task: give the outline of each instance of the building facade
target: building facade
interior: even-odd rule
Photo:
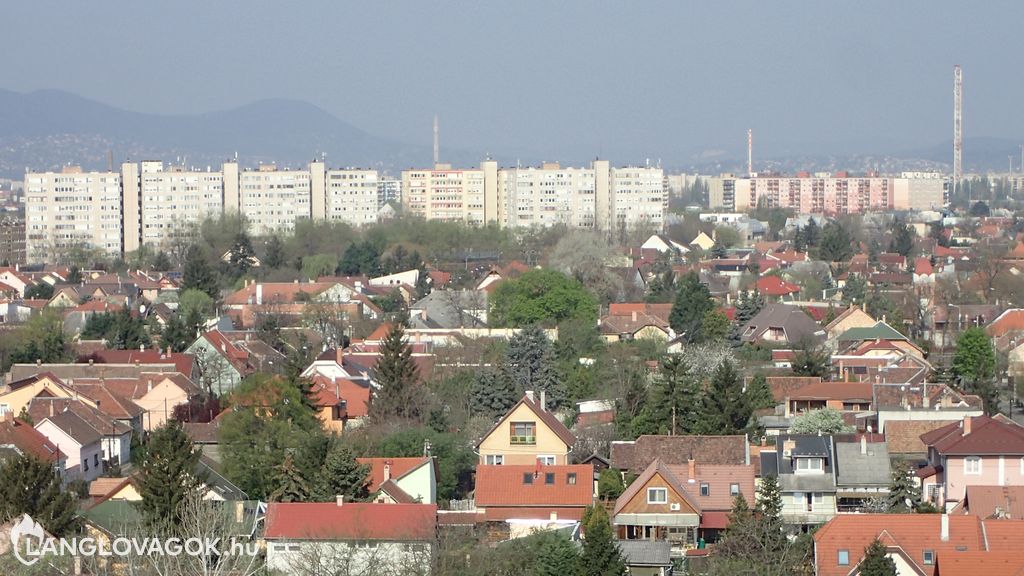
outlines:
[[[791,208],[799,213],[816,214],[852,214],[892,210],[934,210],[946,205],[946,186],[944,180],[927,174],[907,174],[900,177],[849,177],[845,175],[816,174],[812,176],[759,176],[739,178],[729,175],[709,179],[709,203],[712,208],[745,212],[762,205],[769,207]]]
[[[13,266],[25,264],[26,260],[26,233],[25,222],[22,218],[8,217],[0,217],[0,265]]]
[[[53,261],[56,254],[80,247],[92,247],[110,255],[120,255],[123,250],[123,238],[121,174],[117,172],[83,172],[78,166],[68,166],[57,172],[29,173],[25,175],[26,227],[26,246],[27,258],[30,262]]]

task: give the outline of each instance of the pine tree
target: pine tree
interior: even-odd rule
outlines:
[[[747,385],[746,394],[750,407],[755,410],[763,408],[770,408],[775,406],[776,402],[773,394],[764,374],[756,374]]]
[[[810,217],[807,225],[804,230],[804,237],[806,241],[806,245],[809,247],[817,247],[821,241],[822,237],[821,229],[819,227],[814,217]]]
[[[360,501],[365,500],[369,497],[368,484],[369,466],[358,464],[355,453],[350,446],[337,440],[327,454],[315,490],[317,499],[327,502],[334,501],[338,495],[345,496],[347,500]]]
[[[707,313],[715,308],[710,292],[707,287],[701,284],[699,276],[694,272],[689,272],[679,280],[677,293],[669,317],[669,323],[672,329],[687,342],[699,342],[701,337],[701,330],[704,318]]]
[[[763,477],[758,493],[758,497],[755,509],[760,521],[764,526],[767,537],[777,541],[772,546],[781,547],[786,539],[783,531],[784,523],[782,517],[782,510],[783,506],[779,481],[776,475],[770,474]]]
[[[492,369],[484,369],[479,372],[473,382],[470,399],[472,411],[492,418],[502,415],[510,409],[517,401],[517,395],[511,380],[505,372]]]
[[[380,357],[375,368],[378,391],[370,406],[371,415],[377,420],[386,420],[390,418],[417,419],[422,415],[422,406],[419,397],[417,368],[411,357],[411,349],[405,342],[405,326],[399,323],[392,325],[381,346]]]
[[[860,576],[897,576],[897,571],[895,562],[892,558],[888,557],[886,547],[877,539],[876,539],[865,548],[864,556],[858,566]]]
[[[579,565],[581,576],[623,576],[627,573],[625,563],[615,540],[606,510],[602,505],[589,507],[583,524],[584,532],[583,547]]]
[[[173,314],[167,322],[161,333],[161,343],[162,347],[171,352],[183,352],[195,339],[195,334],[177,314]]]
[[[900,218],[898,217],[893,221],[892,236],[890,243],[889,251],[899,254],[905,257],[910,257],[914,248],[914,232],[912,228]]]
[[[202,487],[204,480],[197,472],[200,454],[177,421],[169,420],[166,424],[152,433],[146,448],[145,455],[138,464],[139,471],[137,488],[142,499],[135,504],[147,525],[156,525],[168,522],[178,526],[182,520],[183,506],[187,499],[196,495]]]
[[[697,415],[695,399],[699,397],[700,389],[699,384],[689,372],[688,368],[680,355],[674,354],[665,357],[662,362],[661,369],[651,385],[649,400],[645,408],[651,423],[657,427],[660,433],[679,434],[692,431],[696,423]]]
[[[806,252],[807,246],[806,236],[804,230],[798,225],[795,230],[793,239],[794,249],[798,252]]]
[[[553,346],[544,331],[538,325],[531,325],[523,329],[509,340],[505,361],[505,369],[518,397],[526,390],[545,391],[549,404],[554,407],[559,406],[567,399],[563,380],[558,373]]]
[[[156,252],[156,254],[151,265],[154,271],[161,272],[166,272],[172,269],[173,266],[167,253],[163,251]]]
[[[556,531],[536,533],[536,559],[532,576],[574,576],[577,572],[580,560],[576,547],[563,532]]]
[[[277,488],[270,494],[270,500],[274,502],[302,502],[308,500],[311,492],[308,483],[295,463],[292,453],[287,453],[281,465],[276,468],[274,477]]]
[[[80,268],[76,265],[72,265],[69,269],[69,274],[67,280],[67,284],[79,284],[83,282],[83,279]]]
[[[269,269],[277,269],[285,264],[286,258],[284,243],[278,235],[273,235],[266,241],[266,246],[265,255],[262,264]]]
[[[719,365],[712,378],[709,387],[701,397],[699,414],[695,426],[695,431],[701,434],[724,435],[736,434],[748,427],[752,411],[742,388],[742,382],[731,362],[726,360]]]
[[[81,526],[81,520],[77,513],[77,499],[72,493],[63,490],[61,480],[55,472],[52,464],[26,454],[4,461],[0,459],[0,522],[5,522],[22,514],[27,514],[43,526],[47,532],[59,537],[77,531]],[[28,426],[24,423],[16,425]]]
[[[741,492],[733,499],[733,506],[729,515],[729,524],[726,530],[732,530],[735,532],[741,532],[746,529],[754,520],[754,516],[745,497]]]
[[[229,256],[228,267],[232,275],[236,277],[245,274],[250,268],[252,264],[252,259],[255,255],[252,245],[251,240],[246,232],[240,231],[235,237]]]
[[[903,461],[897,461],[892,465],[890,490],[887,499],[887,508],[890,513],[910,513],[915,511],[921,502],[921,489],[915,481],[912,470]]]
[[[213,270],[210,266],[202,249],[198,244],[191,244],[186,253],[182,279],[181,292],[191,289],[196,289],[206,293],[213,299],[217,300],[219,296],[218,282]]]

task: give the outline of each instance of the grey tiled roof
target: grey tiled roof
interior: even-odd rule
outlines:
[[[618,542],[620,550],[627,566],[668,566],[672,564],[671,557],[671,543],[667,541],[627,540],[622,540]]]

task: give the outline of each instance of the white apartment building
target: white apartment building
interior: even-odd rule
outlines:
[[[558,164],[546,163],[540,167],[504,169],[499,172],[501,198],[504,202],[499,212],[504,214],[499,224],[512,227],[549,226],[560,224],[583,228],[593,228],[596,214],[595,171],[591,169],[573,168],[561,168]]]
[[[310,169],[300,170],[278,170],[275,164],[263,164],[258,169],[241,171],[237,177],[237,209],[249,221],[249,233],[256,236],[293,232],[296,219],[310,219],[312,214],[312,205],[311,173],[318,167],[320,176],[317,180],[322,192],[323,163],[312,163]],[[228,187],[226,177],[225,182],[225,208],[229,209],[231,205],[227,199],[234,198],[235,190]],[[228,171],[227,164],[224,172]]]
[[[116,172],[84,172],[78,167],[68,166],[59,172],[27,173],[25,177],[26,233],[26,254],[28,262],[54,261],[56,255],[77,246],[85,246],[97,248],[110,255],[118,255],[123,251],[122,222],[121,175]]]
[[[712,209],[746,212],[762,204],[769,207],[790,208],[802,214],[850,214],[896,210],[934,210],[945,205],[945,180],[930,176],[907,178],[897,178],[881,176],[854,177],[817,174],[813,176],[759,176],[738,178],[728,175],[709,180],[709,202]]]
[[[128,176],[135,173],[133,164],[122,165],[122,169],[125,203],[125,252],[132,252],[141,244],[157,246],[167,240],[172,232],[184,224],[200,222],[206,218],[219,216],[223,211],[223,172],[210,169],[199,171],[178,166],[165,166],[161,161],[143,161],[136,181]],[[138,194],[138,226],[133,226],[134,211],[130,210],[132,194]]]
[[[402,172],[401,200],[409,213],[431,220],[457,221],[472,224],[481,224],[498,220],[498,192],[497,163],[492,160],[485,160],[479,169],[454,169],[448,164],[437,164],[431,169],[406,170]]]
[[[617,229],[625,229],[640,225],[650,225],[661,231],[664,223],[664,215],[668,205],[667,185],[662,169],[646,167],[612,168],[611,177],[612,213],[614,217],[614,223]]]
[[[346,170],[329,170],[326,174],[326,184],[325,219],[344,222],[358,226],[377,222],[377,216],[380,205],[379,192],[380,181],[377,170],[344,169]]]

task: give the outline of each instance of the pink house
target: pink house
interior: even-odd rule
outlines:
[[[968,486],[1024,486],[1024,428],[1004,417],[968,416],[959,422],[955,422],[921,435],[921,440],[927,447],[929,465],[916,472],[922,483],[924,499],[948,510],[964,498]]]

